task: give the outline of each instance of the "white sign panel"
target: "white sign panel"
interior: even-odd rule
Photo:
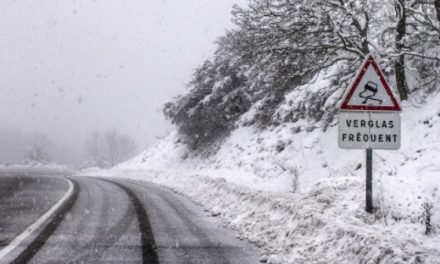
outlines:
[[[339,147],[346,149],[383,149],[396,150],[400,148],[401,137],[400,130],[400,116],[398,112],[340,112],[339,119]]]

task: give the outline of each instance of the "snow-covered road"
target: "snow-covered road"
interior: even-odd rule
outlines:
[[[32,263],[65,263],[69,262],[82,263],[235,263],[258,263],[259,253],[257,248],[245,242],[238,240],[232,232],[221,227],[222,223],[186,198],[169,190],[151,184],[121,179],[103,179],[87,177],[70,177],[76,186],[77,195],[73,195],[71,208],[67,207],[65,211],[56,224],[48,224],[41,232],[40,241],[32,241],[16,260]],[[53,191],[59,193],[60,186],[54,186],[45,193],[50,195]],[[12,197],[19,199],[20,187]],[[6,230],[2,229],[0,233],[2,237]],[[42,198],[37,196],[34,200]],[[29,209],[23,208],[24,212]],[[45,212],[41,209],[40,214]]]
[[[6,173],[2,172],[0,175],[0,261],[7,246],[28,227],[34,223],[60,199],[67,190],[67,186],[66,181],[60,178],[43,176],[36,177],[28,176],[23,173]]]

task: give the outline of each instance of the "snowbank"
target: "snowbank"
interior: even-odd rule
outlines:
[[[325,179],[318,182],[306,194],[293,194],[265,192],[230,183],[221,178],[214,179],[210,177],[183,173],[166,173],[162,171],[133,171],[112,170],[110,171],[89,171],[81,175],[94,175],[123,177],[157,183],[189,197],[209,210],[214,215],[219,216],[226,221],[228,227],[237,231],[241,238],[245,238],[263,248],[267,255],[268,263],[420,263],[439,263],[440,259],[439,240],[438,236],[423,236],[423,226],[416,222],[402,220],[386,223],[375,216],[366,214],[363,208],[363,193],[364,185],[360,179],[356,177]]]

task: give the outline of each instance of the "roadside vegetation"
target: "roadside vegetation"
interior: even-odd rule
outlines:
[[[216,52],[196,69],[186,92],[164,105],[164,113],[177,127],[184,142],[194,150],[210,144],[230,133],[238,125],[256,125],[262,128],[306,120],[312,127],[319,127],[326,130],[337,112],[336,106],[365,56],[370,53],[374,55],[402,100],[422,100],[438,89],[440,80],[440,1],[402,0],[372,0],[364,1],[352,0],[322,1],[288,0],[250,0],[248,6],[243,8],[235,6],[233,12],[235,27],[218,39]],[[315,84],[312,88],[304,86],[317,80],[326,80],[325,84]]]

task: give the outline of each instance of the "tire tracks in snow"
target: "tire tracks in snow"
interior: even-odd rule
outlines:
[[[145,209],[140,200],[137,196],[132,190],[121,183],[105,179],[99,179],[113,184],[124,190],[127,194],[135,209],[138,221],[140,231],[141,235],[142,253],[143,264],[159,264],[156,248],[156,246],[153,234],[148,216]]]

